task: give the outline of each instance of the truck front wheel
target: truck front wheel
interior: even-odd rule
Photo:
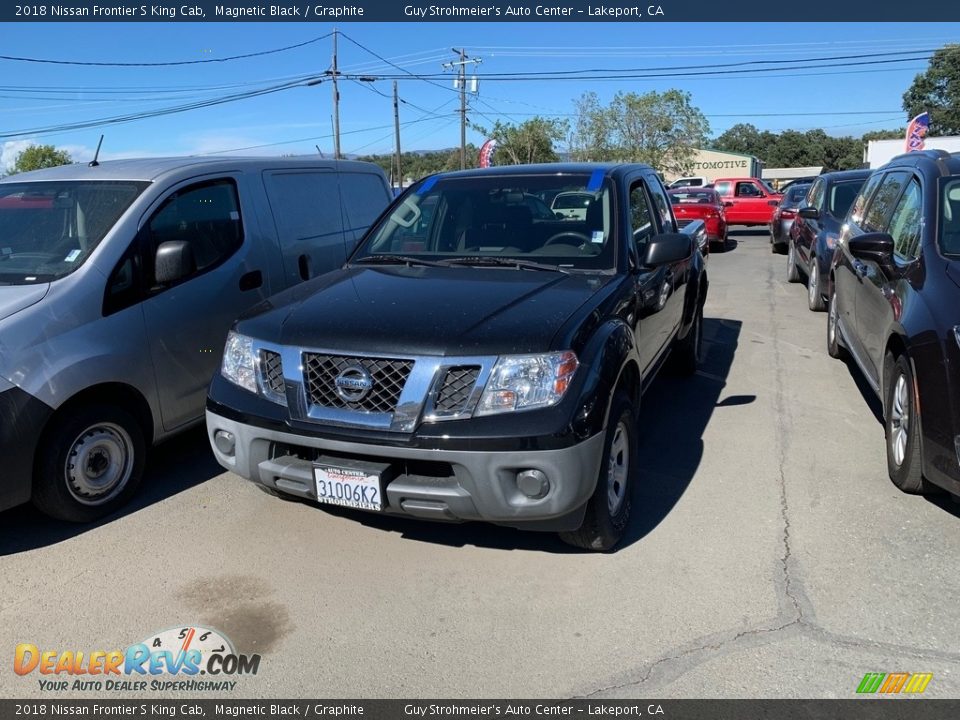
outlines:
[[[582,526],[575,531],[560,533],[561,540],[571,545],[593,551],[609,551],[620,541],[627,527],[631,511],[637,455],[636,409],[626,392],[620,391],[614,397],[609,418],[600,470],[595,490],[588,503]]]

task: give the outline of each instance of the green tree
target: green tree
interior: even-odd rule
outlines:
[[[569,129],[568,121],[543,118],[538,116],[519,124],[501,123],[498,119],[490,130],[478,126],[477,130],[486,136],[497,141],[495,165],[508,165],[555,162],[560,160],[553,144],[564,139]]]
[[[907,112],[908,120],[925,111],[930,113],[931,133],[949,135],[960,134],[960,45],[951,44],[937,50],[933,55],[925,72],[917,75],[912,84],[903,95],[903,108]]]
[[[586,93],[576,104],[577,115],[571,144],[574,157],[585,160],[621,160],[647,163],[661,172],[686,173],[691,169],[696,148],[704,145],[710,129],[705,115],[692,103],[691,94],[678,90],[672,89],[661,93],[654,91],[643,94],[618,92],[607,108],[601,105],[595,93]]]
[[[71,163],[72,159],[69,153],[63,150],[58,150],[52,145],[32,145],[17,153],[11,174],[45,168],[54,167]]]

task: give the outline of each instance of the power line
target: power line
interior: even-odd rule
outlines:
[[[0,131],[0,138],[10,138],[58,133],[107,125],[117,124],[184,112],[191,110],[228,103],[274,93],[297,87],[304,87],[308,85],[319,84],[323,79],[315,79],[306,83],[298,81],[208,100],[198,101],[188,104],[104,118],[100,118],[72,123],[35,128],[6,131]]]
[[[296,44],[274,49],[220,58],[212,58],[197,60],[158,62],[109,62],[60,60],[14,56],[0,55],[0,60],[59,65],[109,67],[160,67],[220,63],[236,60],[269,55],[304,47],[330,37],[332,33],[327,34]]]

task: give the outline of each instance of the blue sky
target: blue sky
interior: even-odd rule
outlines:
[[[507,82],[483,79],[485,74],[566,70],[644,68],[810,58],[936,48],[960,36],[960,25],[943,23],[835,24],[599,23],[345,23],[337,26],[344,34],[412,73],[440,73],[442,63],[455,58],[450,48],[462,47],[479,59],[479,93],[471,98],[470,120],[489,127],[494,119],[520,121],[535,114],[563,116],[574,111],[574,99],[592,89],[606,102],[618,90],[637,92],[678,88],[690,92],[716,135],[737,122],[750,122],[765,130],[817,128],[840,135],[905,125],[900,96],[926,61],[846,68],[840,60],[827,69],[705,78],[674,77],[608,81],[588,80]],[[272,85],[330,68],[331,42],[327,39],[290,51],[230,62],[156,68],[79,67],[0,60],[0,135],[172,106]],[[331,85],[323,83],[202,109],[100,128],[0,137],[0,168],[11,164],[17,151],[32,141],[65,147],[78,160],[89,160],[101,132],[106,134],[101,158],[233,151],[242,154],[314,153],[331,151]],[[3,29],[3,55],[92,62],[162,62],[219,58],[298,44],[330,32],[334,26],[320,23],[79,23],[7,24]],[[433,84],[412,78],[399,81],[403,149],[436,149],[459,145],[458,100],[451,77]],[[390,152],[393,148],[391,82],[384,80],[368,84],[341,82],[342,151],[348,153]],[[399,72],[341,36],[339,54],[340,71],[370,74]],[[480,144],[484,137],[470,129],[467,140]]]

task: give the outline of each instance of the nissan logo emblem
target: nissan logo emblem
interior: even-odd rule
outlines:
[[[373,381],[369,372],[363,367],[359,365],[350,365],[342,370],[335,379],[334,383],[338,396],[346,402],[355,403],[364,399],[373,387]]]

